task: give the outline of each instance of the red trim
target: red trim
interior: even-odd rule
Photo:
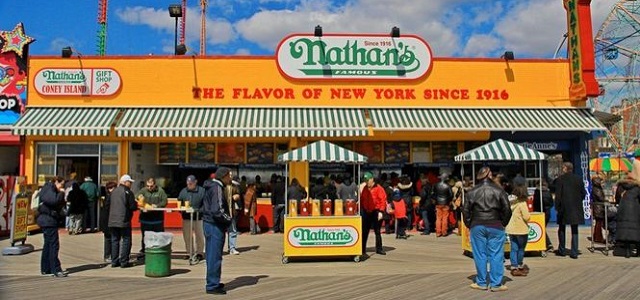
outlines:
[[[12,136],[11,131],[0,131],[0,145],[12,145],[19,146],[20,144],[20,136],[13,135]]]

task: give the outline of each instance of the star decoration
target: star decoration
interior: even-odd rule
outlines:
[[[24,47],[36,40],[24,34],[23,23],[18,23],[15,28],[11,31],[0,31],[0,42],[2,42],[2,49],[0,49],[0,53],[5,53],[11,51],[15,52],[18,56],[22,57],[23,55]]]

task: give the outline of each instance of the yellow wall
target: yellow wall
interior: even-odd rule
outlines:
[[[350,107],[542,107],[571,105],[568,99],[569,69],[566,60],[519,60],[507,62],[501,59],[434,59],[432,71],[424,78],[410,81],[396,80],[375,81],[371,80],[289,80],[279,73],[275,59],[271,57],[214,57],[198,58],[185,56],[175,57],[88,57],[67,59],[35,56],[30,58],[29,106],[101,106],[112,107],[203,106],[243,106],[258,107],[317,106]],[[112,68],[118,72],[122,81],[121,90],[112,96],[103,97],[57,96],[44,96],[37,93],[34,86],[34,77],[39,70],[51,68],[67,68],[76,69]],[[445,90],[468,93],[468,99],[425,99],[425,90]],[[220,98],[194,98],[193,87],[220,91]],[[283,99],[277,99],[274,95],[276,90],[283,92]],[[363,91],[362,97],[358,98],[353,94],[354,90]],[[234,91],[246,91],[251,98],[247,99],[244,92],[234,96]],[[491,100],[478,99],[478,95],[486,99],[485,93],[491,94]],[[378,96],[376,90],[384,91]],[[265,95],[271,89],[272,95]],[[292,99],[284,99],[288,94]],[[259,98],[256,89],[262,94]]]

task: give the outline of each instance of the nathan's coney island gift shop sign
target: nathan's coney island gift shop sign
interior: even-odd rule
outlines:
[[[416,36],[406,36],[395,38],[385,35],[357,35],[353,36],[337,35],[326,35],[322,37],[316,37],[308,35],[291,35],[283,40],[278,46],[276,55],[278,66],[281,72],[290,78],[303,79],[417,79],[426,75],[432,65],[432,56],[430,48],[425,41]]]
[[[109,96],[114,94],[121,88],[121,80],[120,76],[114,69],[106,68],[101,68],[65,69],[47,68],[37,72],[34,78],[35,89],[40,94],[44,96]]]

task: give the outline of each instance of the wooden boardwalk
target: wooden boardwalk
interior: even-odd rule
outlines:
[[[581,228],[580,248],[583,253],[578,260],[551,255],[547,257],[529,256],[524,259],[531,269],[528,277],[513,277],[505,272],[508,291],[497,293],[473,290],[468,287],[474,275],[473,261],[462,254],[460,238],[456,236],[437,238],[433,235],[421,236],[414,232],[408,240],[396,240],[393,235],[383,235],[387,256],[373,255],[365,261],[355,263],[349,259],[295,260],[285,265],[281,264],[282,235],[276,234],[249,235],[244,233],[237,238],[241,256],[224,255],[223,276],[228,292],[226,296],[205,295],[204,290],[205,264],[190,266],[186,260],[180,259],[184,245],[180,232],[174,232],[172,275],[164,278],[149,278],[144,276],[144,265],[127,269],[111,268],[102,262],[102,233],[71,236],[61,233],[61,262],[71,272],[68,278],[40,277],[39,268],[42,240],[41,234],[30,236],[28,242],[34,245],[38,251],[22,256],[0,256],[0,299],[200,299],[212,297],[224,297],[228,299],[474,299],[640,299],[640,259],[606,256],[599,252],[592,253],[587,250],[589,227]],[[134,251],[140,247],[140,234],[134,234]],[[9,246],[8,240],[0,241],[0,247]],[[553,236],[557,229],[550,227]],[[370,235],[370,248],[374,238]]]

